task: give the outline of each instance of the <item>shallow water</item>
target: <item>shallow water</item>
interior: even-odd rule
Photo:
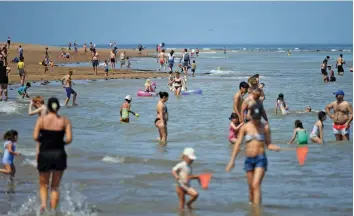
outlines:
[[[65,215],[179,215],[171,169],[179,160],[179,156],[185,147],[195,148],[198,159],[193,166],[195,173],[210,172],[214,173],[210,188],[203,192],[196,182],[191,183],[200,191],[200,197],[195,206],[196,210],[188,215],[254,215],[248,203],[248,191],[243,169],[243,153],[236,161],[236,167],[232,173],[225,173],[225,167],[228,162],[231,148],[227,140],[229,122],[228,118],[232,110],[232,98],[238,88],[239,82],[256,73],[261,74],[261,81],[266,84],[265,90],[266,98],[265,105],[272,130],[273,142],[285,147],[292,134],[293,122],[300,118],[309,133],[317,118],[317,113],[302,113],[306,106],[310,105],[314,111],[323,110],[326,104],[334,100],[333,92],[339,88],[345,90],[345,99],[352,103],[352,74],[347,66],[344,76],[337,76],[337,83],[323,84],[319,67],[321,62],[328,53],[296,53],[289,57],[282,53],[215,53],[202,55],[196,59],[198,65],[196,78],[190,77],[188,83],[190,89],[203,88],[203,95],[193,95],[177,98],[171,94],[167,104],[170,116],[168,124],[169,136],[168,147],[160,147],[155,141],[158,135],[153,123],[155,117],[157,98],[140,98],[135,96],[138,89],[143,87],[144,80],[75,81],[74,89],[78,92],[78,107],[61,108],[60,113],[69,117],[73,124],[74,142],[66,148],[69,156],[68,168],[64,176],[61,189],[62,195],[60,211]],[[331,120],[326,120],[324,130],[327,144],[323,146],[310,144],[308,158],[305,167],[298,167],[295,151],[267,152],[269,162],[268,171],[263,183],[263,200],[262,215],[352,215],[352,207],[352,143],[335,143],[331,127]],[[39,205],[37,193],[37,173],[35,167],[35,142],[31,139],[35,117],[27,117],[28,101],[17,100],[16,91],[10,91],[10,102],[0,102],[1,132],[11,128],[17,129],[21,135],[17,149],[25,154],[24,158],[16,157],[17,173],[15,186],[9,186],[4,176],[0,176],[0,213],[12,215],[34,215]],[[35,85],[27,91],[31,95],[56,96],[63,102],[65,98],[65,92],[57,82],[52,82],[47,86]],[[139,118],[131,117],[131,124],[119,124],[119,108],[127,94],[133,95],[132,110],[140,114]],[[287,116],[274,116],[275,99],[279,93],[283,93],[292,113]],[[153,59],[143,59],[136,62],[138,68],[159,68]],[[154,79],[159,90],[167,90],[166,79]],[[352,55],[346,54],[347,65],[351,64]],[[330,53],[333,59],[340,53]],[[209,75],[198,75],[203,73],[212,73]]]

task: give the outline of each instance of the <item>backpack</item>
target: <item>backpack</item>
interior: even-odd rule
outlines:
[[[190,54],[186,53],[184,55],[184,61],[189,61],[190,59],[189,55]]]

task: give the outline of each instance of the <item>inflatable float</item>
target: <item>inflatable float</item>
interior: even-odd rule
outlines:
[[[140,97],[152,97],[157,95],[157,93],[155,92],[147,92],[140,90],[137,92],[137,96]]]
[[[202,94],[202,90],[200,89],[196,89],[194,90],[189,90],[185,91],[183,90],[181,91],[181,95],[185,95],[198,94]]]

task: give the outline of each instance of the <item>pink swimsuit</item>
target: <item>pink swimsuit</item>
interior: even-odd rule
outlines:
[[[236,140],[237,136],[236,132],[231,126],[230,124],[229,131],[229,136],[228,137],[229,141],[230,141],[235,138]]]

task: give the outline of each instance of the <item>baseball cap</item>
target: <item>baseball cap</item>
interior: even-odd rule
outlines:
[[[196,160],[198,158],[195,156],[194,149],[192,148],[185,148],[183,154],[183,155],[188,157],[188,158],[192,160]]]
[[[332,93],[336,95],[336,96],[339,95],[343,95],[344,97],[344,91],[340,90],[338,90],[335,92]]]

